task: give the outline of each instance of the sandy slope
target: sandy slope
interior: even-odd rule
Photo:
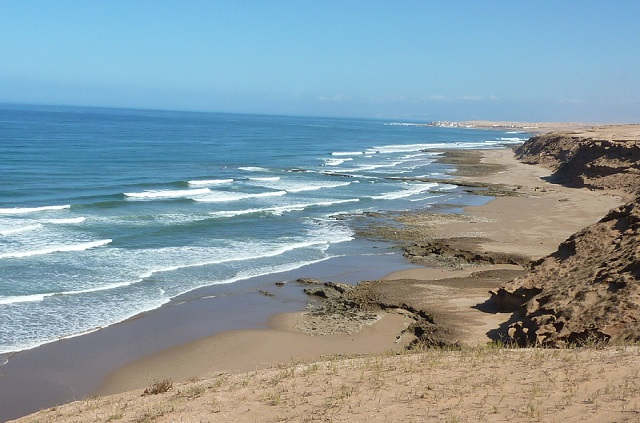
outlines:
[[[500,310],[514,312],[510,322],[501,329],[504,336],[523,344],[537,343],[551,346],[582,342],[589,338],[640,341],[640,196],[640,134],[635,133],[636,139],[622,139],[634,133],[627,131],[616,132],[614,128],[606,128],[609,133],[602,133],[601,128],[595,128],[582,135],[551,134],[534,137],[515,150],[518,158],[529,163],[544,165],[554,171],[552,179],[569,186],[586,187],[603,192],[620,192],[628,203],[611,211],[603,218],[569,237],[551,254],[532,264],[531,271],[496,291],[492,301]]]
[[[142,396],[142,390],[106,397],[89,399],[42,411],[19,421],[24,422],[97,422],[119,421],[130,422],[283,422],[333,421],[338,422],[414,422],[433,421],[456,422],[529,422],[534,421],[557,422],[631,422],[640,420],[640,352],[637,347],[575,350],[503,350],[484,347],[460,351],[432,350],[417,354],[372,356],[352,359],[337,359],[310,364],[302,364],[238,374],[220,374],[209,378],[174,385],[167,393]]]

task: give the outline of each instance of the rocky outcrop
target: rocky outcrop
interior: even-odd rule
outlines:
[[[616,140],[615,136],[603,139],[554,133],[533,137],[515,150],[517,158],[526,163],[543,165],[555,171],[551,178],[556,182],[575,187],[612,190],[628,194],[630,202],[609,212],[603,219],[571,236],[559,246],[556,252],[531,264],[531,269],[526,275],[491,293],[491,302],[499,311],[514,312],[513,318],[500,330],[502,337],[520,344],[555,346],[614,340],[640,341],[640,142],[632,139]]]
[[[457,346],[457,342],[451,339],[447,331],[435,323],[432,315],[423,310],[415,308],[405,303],[397,303],[387,298],[379,291],[382,281],[365,281],[355,285],[331,282],[322,282],[305,278],[304,283],[311,286],[303,290],[307,295],[320,299],[321,303],[309,304],[298,327],[302,331],[311,334],[353,333],[359,331],[363,326],[373,323],[379,319],[382,313],[389,312],[401,313],[413,320],[403,332],[413,336],[408,348],[425,347],[450,347]]]
[[[482,251],[478,248],[478,244],[484,239],[478,238],[451,238],[447,239],[426,240],[418,243],[409,244],[403,247],[405,257],[411,262],[417,264],[432,265],[430,264],[446,265],[452,267],[459,267],[466,264],[509,264],[525,266],[529,264],[530,259],[524,255],[509,253]]]
[[[617,140],[613,139],[605,140],[553,133],[533,137],[523,144],[515,149],[516,157],[525,163],[534,164],[539,164],[554,170],[553,180],[574,187],[586,187],[594,189],[612,189],[634,194],[640,193],[640,142],[636,140]]]
[[[631,202],[609,212],[603,219],[573,235],[561,244],[556,252],[533,263],[530,272],[491,294],[494,305],[502,311],[515,311],[513,320],[503,331],[503,336],[520,344],[554,346],[560,346],[610,340],[640,341],[640,197]]]

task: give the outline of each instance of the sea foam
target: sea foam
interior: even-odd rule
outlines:
[[[350,203],[359,201],[359,199],[345,199],[343,200],[333,200],[317,202],[292,204],[288,205],[259,208],[253,208],[241,210],[234,210],[210,212],[211,215],[217,218],[233,217],[241,215],[263,213],[279,216],[287,212],[300,211],[310,207],[323,207],[338,204]]]
[[[354,151],[352,152],[332,152],[331,155],[334,156],[356,156],[364,154],[362,151]]]
[[[252,181],[276,181],[280,180],[280,177],[276,176],[272,177],[249,177],[248,179]]]
[[[70,224],[81,223],[85,221],[87,219],[84,217],[77,217],[73,218],[66,218],[44,219],[40,221],[44,223],[57,224]]]
[[[0,235],[5,236],[30,231],[41,228],[43,226],[42,225],[38,223],[36,224],[26,225],[24,226],[12,228],[0,228]]]
[[[73,295],[111,290],[117,288],[130,285],[132,282],[119,282],[85,289],[46,293],[15,296],[6,296],[4,297],[0,296],[0,304],[12,304],[26,302],[37,302],[42,301],[46,298],[54,296]]]
[[[33,294],[31,295],[7,296],[0,296],[0,305],[19,303],[26,302],[35,302],[42,301],[48,294]],[[49,294],[52,295],[54,294]]]
[[[261,198],[279,196],[287,195],[287,192],[282,190],[280,191],[273,191],[258,193],[230,192],[232,191],[211,191],[206,195],[195,197],[193,199],[199,202],[226,202],[235,201],[253,198]]]
[[[111,238],[102,240],[73,244],[59,245],[38,249],[22,251],[17,251],[5,253],[0,253],[0,258],[21,258],[39,255],[49,254],[59,252],[64,252],[81,251],[106,245],[112,242]]]
[[[366,150],[367,154],[377,153],[381,154],[404,153],[414,152],[432,149],[469,149],[486,147],[500,143],[499,141],[493,140],[486,140],[488,141],[474,142],[458,142],[446,143],[442,142],[432,143],[407,144],[376,146]],[[500,140],[503,141],[516,141],[515,139],[513,140]]]
[[[370,198],[374,199],[389,200],[398,199],[412,196],[423,192],[431,189],[439,185],[436,183],[428,183],[426,184],[412,185],[404,189],[399,191],[395,191],[375,196],[371,196]]]
[[[235,180],[231,179],[211,179],[207,180],[192,180],[188,181],[188,185],[193,186],[201,186],[216,185],[232,183]]]
[[[246,167],[238,167],[239,170],[251,172],[263,172],[268,171],[268,169],[261,167],[252,166],[248,166]]]
[[[330,189],[350,185],[352,182],[335,182],[313,181],[299,181],[285,180],[283,181],[263,181],[258,185],[265,187],[274,189],[283,190],[287,192],[294,193],[309,191],[314,191],[324,189]]]
[[[204,258],[190,263],[183,263],[165,267],[159,267],[144,273],[140,276],[139,282],[152,276],[159,273],[170,272],[181,269],[234,262],[238,262],[268,258],[279,256],[288,252],[299,249],[320,247],[322,251],[326,250],[331,244],[346,242],[352,240],[354,234],[350,229],[342,227],[321,227],[308,233],[309,238],[302,240],[295,240],[283,243],[282,242],[263,244],[242,243],[234,248],[235,252],[228,251],[222,252],[216,257],[209,259]],[[162,249],[160,249],[159,254],[162,254]]]
[[[339,170],[346,173],[353,172],[369,171],[381,168],[388,168],[395,167],[399,164],[403,163],[403,161],[394,161],[394,162],[363,165],[352,168],[344,168]]]
[[[136,192],[124,193],[126,197],[137,199],[151,199],[174,198],[179,198],[190,197],[200,195],[207,194],[211,192],[211,190],[207,188],[201,188],[199,189],[177,190],[152,190],[140,192]]]
[[[72,206],[68,205],[56,205],[54,206],[46,206],[27,208],[0,208],[0,214],[23,214],[43,211],[47,211],[68,209]]]
[[[337,166],[346,162],[347,161],[351,161],[354,159],[349,157],[347,158],[336,159],[334,158],[324,159],[324,165],[327,166]]]

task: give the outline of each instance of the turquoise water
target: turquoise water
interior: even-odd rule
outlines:
[[[0,353],[27,348],[110,324],[161,305],[175,296],[201,286],[225,283],[296,268],[352,252],[356,248],[348,222],[332,218],[336,213],[424,208],[465,194],[451,184],[406,183],[387,178],[393,176],[443,176],[449,167],[435,162],[441,148],[481,148],[519,141],[523,135],[503,132],[401,125],[389,121],[59,107],[13,106],[0,106],[0,338]]]

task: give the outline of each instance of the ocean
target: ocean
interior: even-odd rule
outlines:
[[[347,220],[334,216],[384,210],[411,210],[447,203],[467,194],[453,184],[394,181],[393,176],[446,178],[451,166],[435,162],[442,148],[488,148],[524,140],[526,135],[501,131],[431,127],[381,120],[276,116],[72,107],[0,105],[0,353],[21,350],[109,325],[167,303],[173,297],[203,286],[234,283],[248,278],[285,271],[351,254],[359,247]]]

